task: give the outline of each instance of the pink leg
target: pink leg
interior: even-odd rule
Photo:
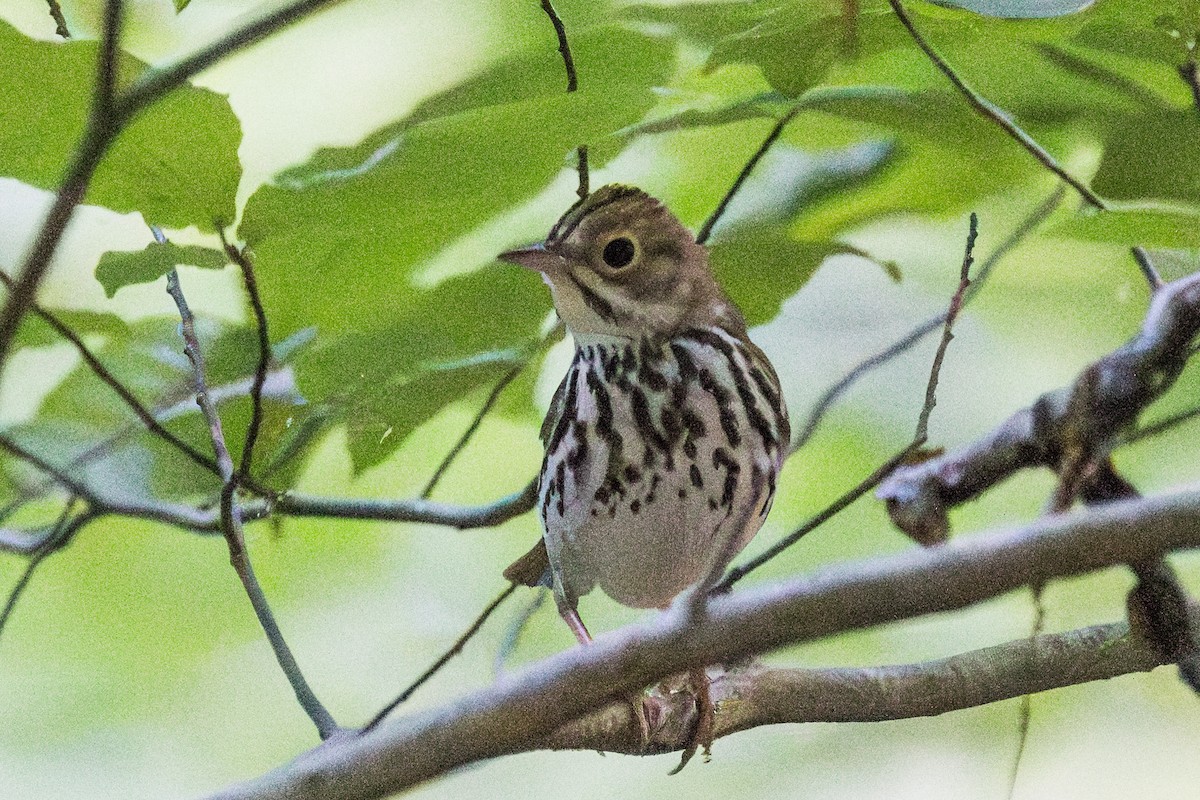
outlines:
[[[640,731],[643,745],[648,744],[653,730],[659,723],[663,712],[658,701],[639,692],[629,694],[627,698]],[[556,597],[559,613],[581,645],[589,645],[592,639],[576,609],[564,599],[559,599],[557,592]]]

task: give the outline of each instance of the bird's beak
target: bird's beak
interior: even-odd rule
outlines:
[[[555,266],[561,262],[561,257],[546,249],[542,243],[537,243],[528,246],[507,251],[497,256],[501,260],[516,264],[543,273],[549,272]]]

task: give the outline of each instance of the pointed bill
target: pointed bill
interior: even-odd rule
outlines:
[[[542,243],[536,243],[528,246],[511,250],[502,253],[497,257],[501,260],[516,264],[540,272],[545,273],[551,270],[562,261],[561,257],[547,250]]]

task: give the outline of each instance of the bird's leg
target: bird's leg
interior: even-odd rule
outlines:
[[[630,705],[635,720],[638,724],[643,747],[649,745],[653,731],[660,725],[663,712],[662,704],[657,699],[640,691],[629,693],[626,697]],[[576,607],[559,593],[555,591],[555,597],[560,615],[574,634],[581,645],[590,645],[592,639],[577,611]]]

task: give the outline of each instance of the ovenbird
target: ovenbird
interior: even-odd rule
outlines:
[[[577,612],[577,599],[598,584],[613,600],[637,608],[663,608],[689,586],[705,592],[763,524],[771,503],[790,432],[776,372],[762,351],[749,340],[743,315],[714,280],[705,247],[658,201],[632,187],[609,185],[580,200],[554,225],[544,243],[503,253],[502,259],[539,271],[550,289],[556,309],[575,342],[574,358],[553,399],[541,432],[546,450],[537,492],[549,577],[559,612],[582,643],[591,640]],[[509,570],[509,578],[534,583],[545,562],[539,546]]]

